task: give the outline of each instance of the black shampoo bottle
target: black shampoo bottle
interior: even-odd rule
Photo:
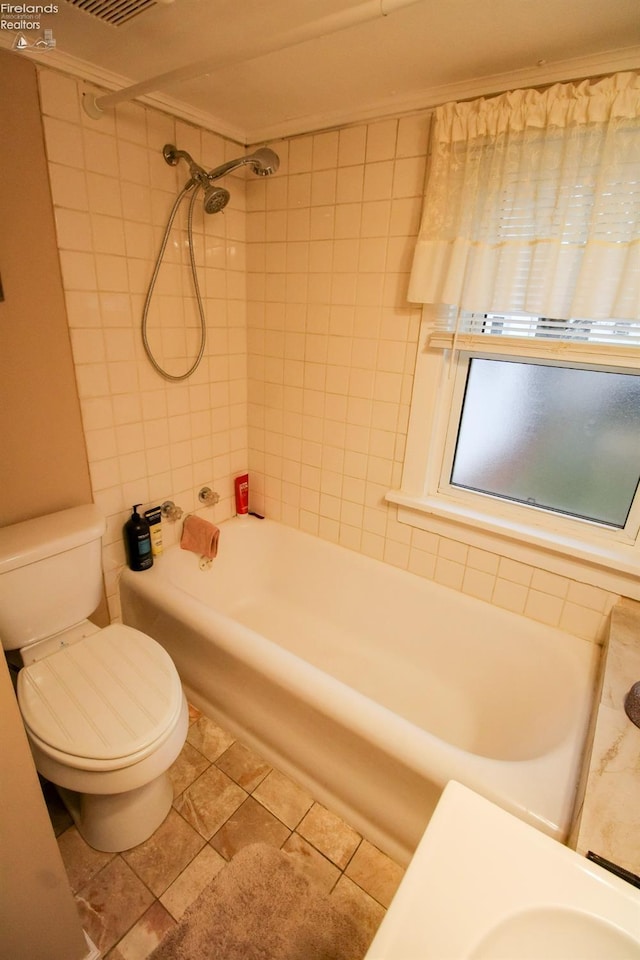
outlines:
[[[130,518],[124,526],[124,533],[129,567],[136,572],[150,568],[153,564],[153,559],[150,532],[150,527],[148,521],[137,513],[137,508],[142,504],[138,504],[133,506],[133,512]]]

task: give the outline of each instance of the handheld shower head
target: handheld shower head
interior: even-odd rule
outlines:
[[[210,214],[217,213],[226,206],[230,199],[230,195],[229,191],[222,187],[211,185],[205,189],[203,201],[203,205],[205,213]]]

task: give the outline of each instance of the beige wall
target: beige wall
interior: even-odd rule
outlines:
[[[0,127],[4,152],[0,190],[0,266],[5,301],[0,302],[0,436],[2,451],[0,462],[0,526],[92,500],[91,490],[62,288],[38,97],[36,73],[32,63],[0,50]]]
[[[0,526],[92,499],[58,260],[45,157],[35,69],[27,62],[0,50],[0,127],[5,153],[0,191],[0,266],[5,299],[0,304],[0,436],[2,451],[0,462]],[[73,898],[45,806],[5,662],[0,663],[0,728],[2,732],[0,810],[0,954],[15,960],[45,957],[49,960],[75,960],[88,954]]]
[[[0,884],[0,955],[11,960],[79,960],[88,953],[75,903],[49,819],[24,731],[5,661],[0,664],[0,729],[2,733],[2,747],[0,751]]]

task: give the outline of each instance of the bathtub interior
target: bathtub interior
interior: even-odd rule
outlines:
[[[198,557],[173,546],[143,574],[124,571],[120,584],[123,619],[160,641],[175,662],[190,700],[340,815],[399,863],[408,861],[448,780],[455,779],[562,842],[568,837],[600,656],[597,646],[540,625],[277,523],[244,518],[222,523],[218,557],[207,572],[199,568]]]
[[[209,570],[200,571],[197,558],[177,549],[166,552],[156,573],[202,602],[269,639],[441,740],[475,755],[504,761],[529,760],[550,752],[569,735],[576,721],[575,703],[583,698],[584,667],[592,653],[591,645],[570,636],[352,552],[268,520],[239,517],[221,524],[220,553]]]

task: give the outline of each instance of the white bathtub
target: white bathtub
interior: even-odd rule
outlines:
[[[197,556],[172,546],[147,572],[124,571],[120,586],[124,622],[143,630],[160,642],[174,659],[191,702],[277,765],[398,861],[407,863],[447,782],[453,778],[562,841],[569,830],[600,653],[599,647],[275,522],[246,517],[222,523],[218,557],[207,571],[200,570]]]

